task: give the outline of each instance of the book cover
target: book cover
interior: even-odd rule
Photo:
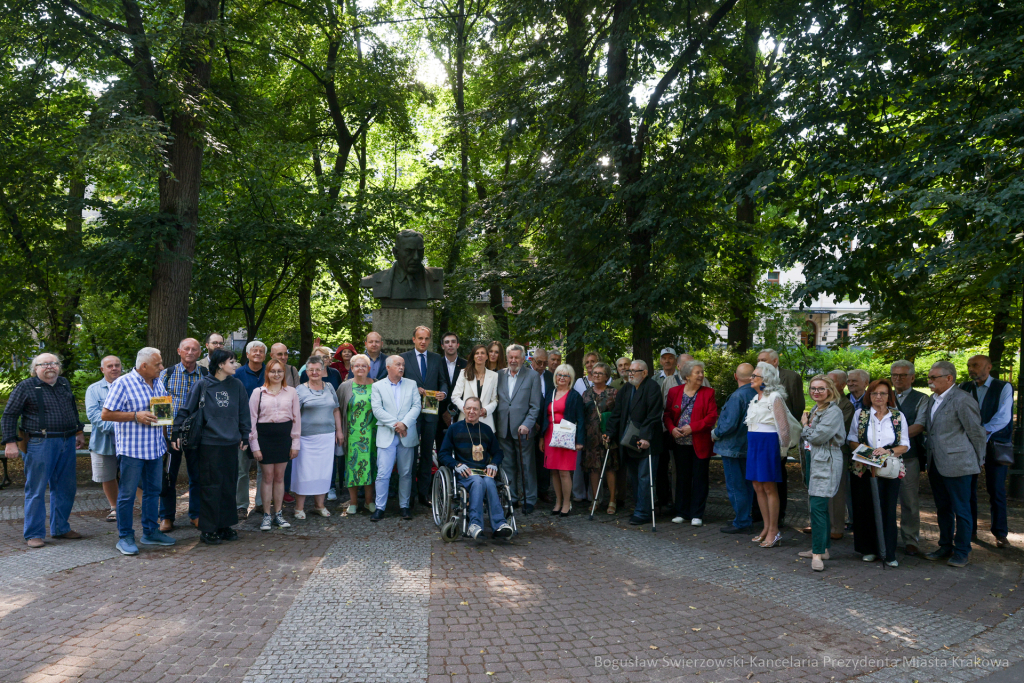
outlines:
[[[873,448],[866,445],[862,444],[852,453],[852,460],[859,462],[872,467],[881,467],[883,464],[882,460],[872,455]]]
[[[437,397],[437,391],[425,390],[422,403],[422,413],[437,415],[438,413],[439,403]]]
[[[170,396],[164,396],[160,397],[151,397],[150,402],[151,406],[151,410],[157,418],[156,426],[170,426],[173,424],[172,405],[172,400]]]

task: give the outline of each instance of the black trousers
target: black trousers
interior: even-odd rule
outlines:
[[[544,435],[538,433],[536,436],[531,436],[534,440],[534,452],[535,464],[534,471],[536,474],[538,495],[548,496],[551,487],[551,478],[550,471],[544,467],[544,453],[540,450],[539,444]]]
[[[200,444],[198,451],[200,494],[199,525],[200,531],[210,533],[230,527],[237,523],[236,500],[235,494],[238,477],[238,444],[222,446]]]
[[[416,462],[413,469],[415,483],[411,505],[416,503],[416,494],[429,498],[431,494],[433,457],[434,437],[437,430],[438,416],[432,415],[425,417],[421,415],[417,421],[417,428],[420,435],[420,440]]]
[[[659,508],[666,509],[671,509],[673,506],[673,490],[672,481],[670,475],[668,453],[662,453],[657,462],[655,483],[656,503]],[[665,438],[671,440],[670,435]]]
[[[870,477],[866,472],[861,478],[851,474],[850,481],[853,517],[854,548],[857,553],[883,555],[886,561],[895,560],[898,532],[898,517],[896,509],[899,497],[900,479],[876,478],[878,486],[885,546],[884,554],[879,552]]]
[[[704,518],[709,488],[709,467],[710,459],[702,459],[698,458],[692,445],[680,445],[673,443],[672,454],[675,459],[676,479],[675,514],[685,519]]]

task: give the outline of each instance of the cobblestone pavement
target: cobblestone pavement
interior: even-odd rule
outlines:
[[[425,513],[406,523],[392,514],[376,525],[365,516],[310,517],[287,530],[258,531],[258,513],[238,525],[240,540],[214,547],[200,546],[191,526],[173,531],[179,542],[171,548],[142,547],[139,557],[123,557],[113,549],[117,536],[99,489],[81,486],[71,525],[87,537],[79,541],[49,540],[41,551],[25,548],[19,516],[0,522],[0,570],[6,589],[0,599],[0,682],[122,681],[149,682],[320,683],[339,681],[491,682],[496,681],[920,681],[969,681],[1022,670],[1024,535],[1010,535],[1016,547],[998,551],[986,541],[976,544],[971,565],[961,571],[900,554],[898,570],[861,562],[849,536],[834,543],[825,573],[815,573],[795,553],[809,547],[809,538],[789,527],[780,548],[760,549],[748,539],[717,532],[731,511],[719,492],[714,490],[703,528],[660,521],[657,532],[626,525],[627,514],[553,518],[542,511],[520,519],[522,534],[511,542],[442,542]],[[922,518],[923,547],[930,550],[937,535],[933,509],[926,503]],[[788,521],[798,527],[805,523],[806,503],[793,496]],[[17,508],[21,490],[0,490],[0,508]],[[1012,511],[1011,529],[1024,529],[1019,507]]]

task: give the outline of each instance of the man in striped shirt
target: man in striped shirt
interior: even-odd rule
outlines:
[[[134,370],[114,381],[103,404],[101,419],[115,423],[115,438],[117,453],[120,459],[120,480],[117,507],[117,519],[119,538],[116,548],[124,555],[138,555],[133,526],[133,511],[137,488],[142,486],[142,544],[172,546],[176,540],[159,530],[157,516],[162,477],[162,458],[168,447],[163,427],[157,425],[157,417],[151,410],[151,398],[169,395],[160,378],[163,365],[160,350],[146,346],[138,352]]]

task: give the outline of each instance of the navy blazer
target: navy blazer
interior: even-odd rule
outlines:
[[[576,443],[585,447],[585,419],[583,398],[577,391],[570,389],[567,395],[564,418],[576,424]],[[542,437],[546,432],[548,424],[551,418],[551,400],[554,395],[554,390],[543,401],[539,424]]]
[[[426,352],[427,370],[426,378],[421,376],[416,350],[411,350],[400,354],[405,362],[404,377],[415,381],[418,387],[427,390],[440,391],[445,393],[446,397],[450,396],[451,390],[448,384],[447,369],[443,356],[429,351]],[[420,419],[427,421],[437,421],[438,415],[421,414]]]
[[[542,388],[543,397],[550,397],[553,393],[555,389],[553,373],[549,370],[545,370],[541,375],[543,390]]]

